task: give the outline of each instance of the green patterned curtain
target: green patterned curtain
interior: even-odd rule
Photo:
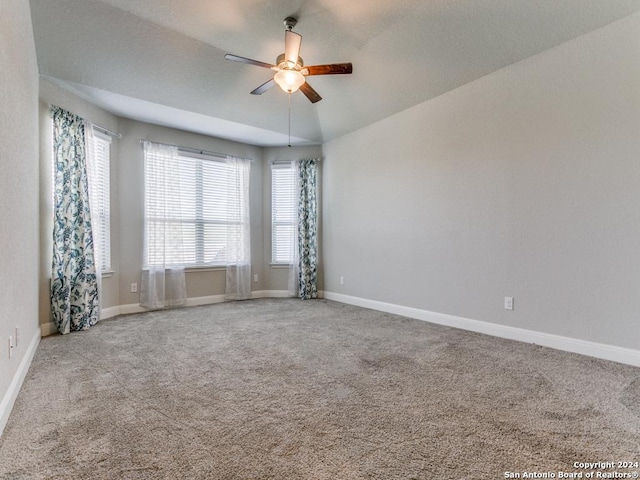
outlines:
[[[297,166],[299,186],[298,213],[298,288],[298,297],[302,299],[317,299],[317,268],[318,260],[317,227],[318,220],[317,209],[317,193],[318,159],[306,159],[300,161]]]
[[[87,329],[99,320],[99,311],[98,286],[90,218],[85,133],[85,124],[83,119],[58,107],[52,107],[53,121],[54,167],[54,218],[51,293],[51,306],[52,316],[59,332],[65,334],[71,331]]]

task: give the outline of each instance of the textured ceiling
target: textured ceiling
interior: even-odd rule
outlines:
[[[340,0],[80,0],[30,0],[40,74],[118,115],[259,145],[286,145],[288,122],[288,96],[275,87],[259,97],[248,93],[271,77],[269,70],[223,60],[226,52],[271,63],[284,50],[284,17],[293,15],[300,20],[295,30],[303,36],[301,55],[307,65],[352,61],[353,75],[310,77],[309,82],[324,98],[313,105],[299,92],[291,96],[293,144],[322,143],[367,125],[640,10],[640,0],[394,0],[362,0],[347,2]]]

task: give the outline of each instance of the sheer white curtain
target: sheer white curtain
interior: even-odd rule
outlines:
[[[177,147],[143,141],[146,197],[144,219],[144,248],[140,295],[140,304],[146,308],[155,309],[184,305],[186,301],[186,288],[184,267],[182,222],[179,221],[181,214],[181,193],[180,167]]]
[[[250,161],[228,156],[227,163],[229,170],[229,194],[227,198],[227,205],[229,222],[227,230],[227,258],[225,300],[243,300],[251,298],[251,262],[250,239],[249,190]]]

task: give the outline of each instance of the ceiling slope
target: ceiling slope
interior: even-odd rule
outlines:
[[[248,93],[269,79],[271,71],[223,60],[226,52],[271,63],[283,50],[285,16],[293,15],[300,19],[295,31],[303,35],[301,55],[307,65],[346,62],[353,62],[353,75],[310,77],[309,81],[324,99],[313,105],[299,92],[291,95],[291,131],[294,144],[322,143],[377,121],[640,10],[640,0],[413,0],[345,2],[341,0],[181,0],[30,0],[40,73],[117,115],[259,145],[285,145],[288,141],[288,96],[276,87],[257,97]]]

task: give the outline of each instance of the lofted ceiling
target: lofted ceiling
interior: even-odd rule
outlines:
[[[299,91],[291,96],[291,132],[293,144],[320,144],[402,111],[502,68],[639,11],[640,0],[393,0],[180,0],[30,0],[40,75],[117,115],[262,146],[286,145],[288,141],[288,96],[276,87],[259,96],[248,93],[271,77],[270,70],[224,60],[226,52],[273,64],[284,48],[284,17],[293,16],[299,19],[295,31],[303,36],[301,53],[306,65],[353,62],[353,75],[311,76],[308,81],[324,99],[313,105]]]

